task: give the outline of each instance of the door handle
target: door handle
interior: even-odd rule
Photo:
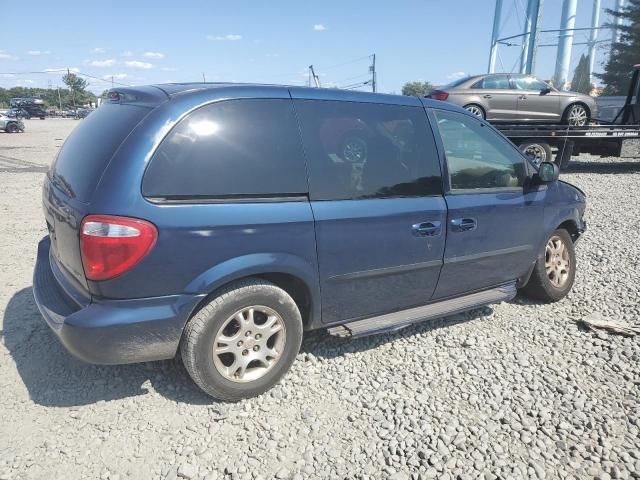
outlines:
[[[485,94],[483,97],[483,98],[488,99],[492,98],[492,95],[489,94]]]
[[[412,227],[412,231],[415,236],[439,236],[441,233],[441,222],[437,221],[430,221],[432,222],[427,222],[415,224]]]
[[[455,232],[463,232],[475,230],[477,226],[477,220],[474,218],[457,218],[451,220],[451,230]]]

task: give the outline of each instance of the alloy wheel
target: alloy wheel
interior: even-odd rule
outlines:
[[[484,118],[484,114],[481,108],[475,105],[470,105],[465,107],[465,109],[474,115],[480,117],[480,118]]]
[[[273,368],[283,354],[286,338],[285,323],[279,314],[266,306],[250,306],[238,311],[223,323],[215,337],[213,348],[213,361],[218,372],[228,380],[241,383],[254,381],[262,377]]]
[[[566,283],[570,276],[571,262],[569,252],[563,240],[560,236],[554,235],[549,240],[545,249],[545,267],[547,275],[552,285],[557,288],[562,288]]]
[[[582,126],[586,125],[588,117],[586,109],[580,105],[574,105],[571,109],[568,116],[568,121],[569,125],[576,126]]]

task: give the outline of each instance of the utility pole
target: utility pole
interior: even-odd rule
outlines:
[[[206,79],[205,74],[206,73],[202,72],[203,83],[206,83]]]
[[[493,73],[495,72],[498,44],[497,42],[500,29],[500,25],[501,15],[503,0],[496,0],[492,33],[491,42],[489,61],[488,69],[488,73]]]
[[[111,79],[112,88],[114,88],[114,77],[112,74]]]
[[[376,93],[377,89],[377,85],[376,66],[376,53],[372,54],[372,63],[370,67],[370,72],[372,76],[371,78],[372,92]]]
[[[311,86],[311,78],[312,78],[316,88],[321,88],[321,86],[319,78],[315,73],[313,65],[309,65],[309,71],[310,75],[309,86]]]
[[[60,92],[60,88],[61,87],[57,86],[57,91],[59,103],[59,108],[61,113],[62,111],[62,106]]]

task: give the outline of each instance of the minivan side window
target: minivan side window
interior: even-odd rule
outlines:
[[[434,139],[423,107],[417,107],[337,101],[295,100],[295,107],[299,120],[309,168],[310,196],[311,200],[332,200],[365,199],[440,195],[442,191],[440,167]]]
[[[509,189],[522,187],[526,176],[525,160],[511,145],[479,120],[464,114],[435,109],[434,112],[437,119],[438,129],[444,146],[449,173],[451,190],[486,189]]]
[[[302,147],[291,101],[278,99],[241,99],[218,102],[202,107],[189,114],[176,125],[162,142],[153,156],[145,174],[142,187],[143,194],[148,197],[177,198],[218,197],[272,197],[306,194],[308,189]]]

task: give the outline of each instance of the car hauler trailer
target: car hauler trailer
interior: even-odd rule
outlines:
[[[572,155],[586,153],[602,156],[610,156],[626,158],[640,158],[640,64],[634,66],[630,87],[624,105],[612,122],[603,122],[595,120],[592,124],[584,126],[552,125],[518,125],[496,124],[495,127],[499,130],[537,163],[552,159],[552,148],[557,150],[555,161],[561,169],[566,167]]]

